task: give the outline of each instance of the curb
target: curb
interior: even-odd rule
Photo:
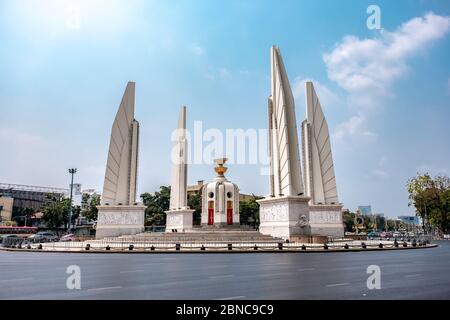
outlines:
[[[429,244],[431,245],[413,247],[413,246],[404,247],[378,248],[378,247],[362,249],[363,248],[351,248],[347,249],[341,248],[336,249],[330,248],[326,250],[322,249],[311,249],[307,250],[295,249],[296,250],[285,248],[283,250],[275,249],[263,249],[259,248],[258,250],[219,250],[213,249],[201,251],[200,249],[196,250],[182,250],[178,251],[161,249],[159,251],[143,250],[136,249],[132,251],[126,250],[126,249],[118,251],[110,250],[112,251],[89,249],[91,250],[63,251],[52,251],[41,249],[29,249],[7,248],[0,248],[0,251],[12,252],[16,252],[63,253],[77,253],[100,254],[206,254],[238,254],[242,253],[247,254],[272,253],[331,253],[364,252],[405,250],[414,249],[426,249],[439,247],[437,244]]]

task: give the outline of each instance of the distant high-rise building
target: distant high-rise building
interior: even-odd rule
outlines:
[[[417,216],[398,216],[398,219],[402,221],[404,223],[414,225],[421,225],[421,222],[419,217]]]
[[[366,205],[362,206],[358,206],[358,210],[360,211],[361,215],[372,215],[372,210],[371,205]]]

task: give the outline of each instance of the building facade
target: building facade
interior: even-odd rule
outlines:
[[[48,195],[53,195],[57,197],[67,197],[69,194],[69,189],[58,188],[37,186],[13,184],[0,183],[0,200],[4,203],[2,212],[6,211],[1,215],[20,224],[23,219],[21,210],[30,208],[36,211],[40,211],[48,200]],[[12,198],[12,209],[9,211],[11,200],[7,200]]]

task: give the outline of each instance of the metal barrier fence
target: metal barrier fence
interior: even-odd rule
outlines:
[[[222,242],[210,242],[206,241],[184,242],[166,242],[144,241],[128,241],[124,240],[120,241],[116,241],[97,240],[81,242],[60,242],[22,245],[22,248],[35,249],[42,249],[48,251],[89,251],[87,250],[104,251],[108,250],[115,251],[179,251],[191,251],[222,250],[227,251],[272,250],[319,250],[354,249],[387,248],[418,246],[424,246],[426,242],[422,241],[403,242],[383,241],[370,240],[366,241],[357,241],[322,244],[305,244],[292,242],[288,243],[284,242]]]

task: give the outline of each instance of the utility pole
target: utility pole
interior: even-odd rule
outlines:
[[[72,203],[73,195],[73,187],[74,175],[77,171],[77,169],[76,168],[72,168],[68,170],[71,175],[70,195],[70,212],[68,226],[68,233],[70,233],[71,229],[72,215],[73,207]]]

